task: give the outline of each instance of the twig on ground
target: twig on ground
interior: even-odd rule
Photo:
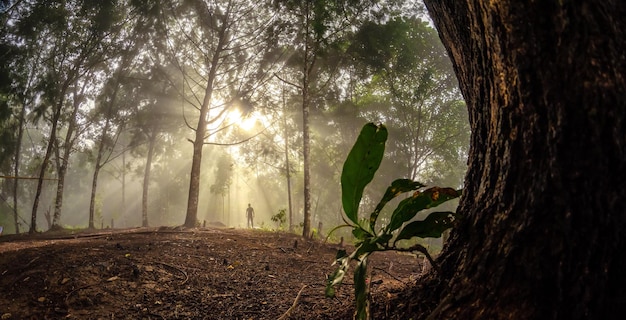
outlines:
[[[405,284],[406,285],[403,280],[397,277],[390,273],[386,270],[382,268],[376,267],[374,267],[374,269],[379,270],[387,274],[391,277],[395,279],[399,282],[401,282]]]
[[[286,319],[296,306],[303,291],[307,286],[308,285],[304,285],[300,290],[297,295],[292,305],[278,320],[282,320]]]
[[[180,285],[184,285],[189,279],[189,277],[187,273],[179,267],[162,262],[154,262],[173,269],[177,270],[182,273],[185,277],[184,281],[181,282]]]
[[[74,294],[74,293],[87,288],[99,285],[105,282],[106,281],[102,281],[97,283],[83,286],[75,289],[69,292],[66,296],[64,300],[66,306],[69,307],[69,305],[68,301],[71,295]]]

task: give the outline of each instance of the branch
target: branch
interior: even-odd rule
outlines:
[[[299,89],[300,90],[302,90],[302,86],[293,83],[281,78],[278,74],[274,73],[274,77],[278,78],[279,80],[283,82]]]
[[[247,138],[246,139],[231,143],[226,143],[208,142],[204,142],[205,145],[227,146],[232,146],[241,144],[246,142],[256,137],[264,132],[264,131],[268,129],[266,127],[265,129]]]

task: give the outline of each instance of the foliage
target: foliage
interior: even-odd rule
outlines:
[[[30,1],[10,1],[0,16],[0,50],[4,63],[0,67],[0,173],[9,176],[40,177],[42,164],[46,163],[45,179],[40,193],[32,180],[15,180],[15,194],[10,179],[0,186],[0,191],[16,209],[14,225],[19,221],[29,227],[21,215],[39,212],[40,223],[42,210],[32,210],[35,198],[41,199],[38,208],[53,207],[59,224],[84,225],[90,201],[89,189],[103,192],[102,211],[104,221],[115,218],[117,227],[136,225],[137,202],[132,199],[137,187],[144,186],[147,209],[155,224],[176,224],[190,204],[199,203],[201,212],[212,215],[218,204],[213,195],[262,194],[274,208],[287,207],[287,193],[292,207],[308,209],[307,231],[298,226],[298,213],[287,215],[302,233],[313,234],[318,221],[329,226],[341,221],[342,198],[336,196],[340,189],[341,166],[365,118],[395,124],[388,127],[393,143],[386,143],[386,157],[392,165],[379,167],[377,176],[402,176],[434,185],[457,185],[465,164],[465,151],[455,147],[459,140],[466,146],[467,139],[457,135],[455,121],[468,123],[461,113],[450,113],[465,108],[461,101],[436,98],[439,92],[456,99],[448,89],[449,73],[437,68],[445,50],[432,46],[438,35],[426,25],[410,18],[415,11],[402,10],[404,0],[388,2],[343,0],[323,1],[272,0],[264,2],[214,0],[116,1]],[[374,178],[356,205],[374,207],[379,199],[371,190],[383,190],[388,182]],[[303,94],[307,94],[310,148],[306,155],[310,173],[305,180],[304,159]],[[257,116],[255,130],[239,128],[237,114]],[[198,188],[212,194],[204,199],[190,199],[189,187],[197,183]],[[233,167],[222,166],[220,147],[232,156]],[[418,97],[429,97],[420,113],[415,114]],[[388,205],[377,222],[388,224]],[[406,168],[418,168],[420,176],[406,175]],[[406,128],[417,128],[418,119],[422,129],[411,136]],[[96,167],[101,169],[95,188],[92,183]],[[302,91],[305,71],[308,75],[306,92]],[[202,137],[195,137],[196,129],[207,130]],[[221,147],[255,137],[244,143],[226,148]],[[333,235],[349,236],[347,228]],[[208,115],[200,116],[205,101]],[[412,165],[427,155],[423,165]],[[211,122],[198,126],[199,118]],[[203,165],[193,168],[194,158]],[[102,161],[96,160],[102,145]],[[218,61],[211,74],[213,58]],[[197,142],[193,149],[186,141]]]
[[[283,229],[286,221],[286,209],[279,209],[278,213],[272,216],[271,219],[272,221],[277,223],[279,229]]]
[[[454,212],[432,212],[423,220],[414,221],[402,226],[414,218],[418,212],[435,207],[449,200],[459,197],[462,191],[449,188],[432,187],[428,188],[423,184],[409,179],[398,179],[392,182],[368,219],[359,219],[358,211],[365,186],[372,180],[382,160],[387,136],[386,126],[369,123],[364,126],[344,164],[341,178],[342,186],[342,199],[344,211],[348,220],[345,225],[336,228],[347,226],[352,228],[352,233],[357,240],[355,251],[348,255],[345,250],[339,250],[335,263],[339,265],[335,272],[327,278],[326,296],[333,297],[335,293],[335,288],[341,284],[352,260],[356,260],[356,269],[354,273],[356,312],[356,319],[368,319],[367,259],[369,255],[376,251],[389,250],[419,252],[425,255],[433,266],[434,263],[426,248],[417,243],[409,248],[401,248],[396,245],[398,241],[416,237],[423,238],[431,237],[436,238],[440,237],[444,231],[452,227],[454,221],[457,217]],[[385,226],[377,226],[378,216],[387,203],[400,195],[408,195],[398,205],[392,214],[389,223]]]
[[[383,121],[391,124],[388,129],[395,138],[387,146],[387,156],[395,163],[394,171],[403,170],[402,175],[408,178],[421,181],[445,180],[450,181],[444,185],[459,185],[464,172],[464,166],[470,133],[466,107],[459,92],[454,73],[444,47],[439,41],[437,31],[420,18],[395,18],[384,22],[367,22],[354,35],[347,53],[352,57],[356,69],[361,78],[368,79],[360,84],[362,95],[358,101],[364,117],[373,121]],[[462,168],[459,173],[455,168]],[[393,172],[384,172],[388,175]]]

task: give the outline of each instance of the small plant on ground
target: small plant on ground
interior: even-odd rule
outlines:
[[[433,208],[449,200],[459,197],[462,191],[449,188],[432,187],[428,188],[423,184],[409,179],[400,179],[393,181],[374,210],[367,218],[359,219],[358,211],[364,189],[372,180],[381,163],[384,153],[387,131],[384,126],[369,123],[364,126],[344,164],[341,177],[342,193],[342,203],[345,216],[343,221],[347,224],[336,227],[333,231],[342,227],[350,227],[356,240],[355,251],[349,254],[344,250],[339,250],[335,262],[338,266],[334,273],[327,278],[326,297],[334,297],[336,288],[341,284],[352,260],[357,261],[354,273],[354,282],[356,306],[355,319],[369,319],[369,311],[367,263],[369,255],[374,252],[387,250],[417,252],[422,253],[436,270],[436,265],[425,247],[417,243],[408,248],[401,248],[396,245],[398,241],[415,238],[440,237],[444,231],[452,227],[456,214],[452,212],[432,212],[425,219],[404,224],[411,220],[422,210]],[[377,222],[379,215],[386,204],[400,195],[408,195],[394,210],[387,225],[378,227]]]
[[[279,209],[278,213],[272,216],[271,219],[274,222],[278,224],[278,228],[279,230],[283,230],[286,222],[286,209]]]

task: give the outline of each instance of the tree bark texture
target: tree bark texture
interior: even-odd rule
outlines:
[[[458,211],[462,217],[438,261],[441,265],[441,296],[430,314],[431,319],[615,319],[626,313],[626,236],[626,82],[624,72],[626,68],[626,2],[619,0],[580,1],[533,1],[425,0],[427,6],[452,60],[469,112],[472,135],[466,186]]]

